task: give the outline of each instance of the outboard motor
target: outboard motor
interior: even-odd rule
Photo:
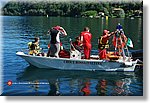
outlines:
[[[70,53],[70,59],[81,59],[81,53],[77,50],[71,50]]]
[[[70,39],[70,59],[81,59],[81,52],[80,52],[76,49],[75,48],[72,43],[72,39]]]

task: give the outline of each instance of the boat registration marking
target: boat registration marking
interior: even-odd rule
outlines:
[[[65,60],[64,63],[65,63],[69,64],[67,63],[72,64],[84,64],[97,65],[101,65],[103,63],[99,62],[90,62],[78,61],[73,61]]]

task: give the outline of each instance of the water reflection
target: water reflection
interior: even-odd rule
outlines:
[[[55,82],[53,82],[48,80],[50,89],[48,95],[51,96],[59,96],[60,95],[59,88],[59,83],[57,79]]]
[[[100,80],[99,79],[97,86],[96,84],[97,95],[101,96],[105,96],[107,91],[107,81],[104,79]]]
[[[47,95],[53,96],[66,95],[71,95],[90,96],[95,95],[104,96],[108,96],[115,95],[119,96],[126,95],[135,95],[135,93],[132,93],[133,90],[134,92],[134,85],[138,86],[138,81],[139,81],[134,72],[103,72],[79,71],[71,71],[57,70],[41,69],[34,67],[32,67],[30,66],[24,69],[26,70],[19,75],[18,74],[17,81],[21,81],[25,82],[25,81],[29,82],[33,82],[34,80],[34,85],[31,87],[33,87],[35,91],[39,91],[39,92],[43,91],[47,91]],[[41,85],[40,83],[44,83],[46,85]],[[138,94],[138,93],[136,94],[137,96]],[[45,87],[47,86],[48,88]]]
[[[34,91],[38,91],[39,87],[39,84],[38,86],[39,82],[40,81],[36,80],[32,82],[29,82],[29,84],[32,84],[31,87]]]
[[[132,82],[131,79],[127,78],[124,79],[120,80],[117,80],[115,83],[115,85],[113,90],[113,94],[111,95],[118,96],[126,96],[134,94],[130,91],[130,86]]]
[[[81,95],[85,96],[89,96],[91,93],[90,87],[91,83],[87,81],[87,82],[84,83],[84,85],[80,91],[80,92],[84,94]]]

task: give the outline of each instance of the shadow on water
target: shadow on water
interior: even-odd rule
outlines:
[[[17,80],[21,82],[29,81],[35,84],[33,85],[37,91],[43,86],[38,83],[45,81],[43,82],[46,82],[50,89],[49,90],[47,95],[54,95],[52,96],[59,95],[96,95],[103,96],[120,95],[118,96],[127,95],[142,95],[142,82],[142,74],[138,73],[139,74],[132,72],[105,72],[95,71],[97,72],[89,71],[75,71],[69,70],[71,71],[62,70],[58,70],[42,69],[31,66],[27,66],[29,67],[25,68],[24,72],[18,74]],[[141,88],[140,91],[136,91],[136,87]],[[139,86],[138,85],[138,83],[140,83]]]

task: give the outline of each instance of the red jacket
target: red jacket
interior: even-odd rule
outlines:
[[[90,32],[84,31],[82,32],[81,32],[80,36],[82,37],[83,35],[83,45],[86,45],[91,44],[92,34]]]

